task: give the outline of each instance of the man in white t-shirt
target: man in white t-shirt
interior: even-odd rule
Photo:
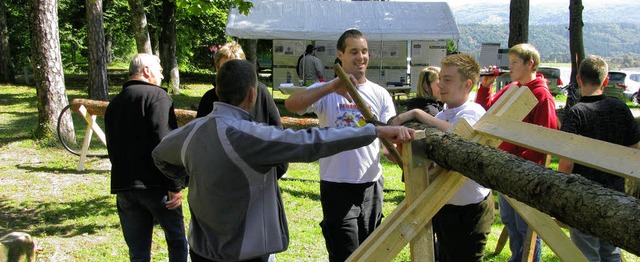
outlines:
[[[377,139],[370,145],[320,159],[320,189],[323,212],[322,231],[325,239],[330,261],[344,261],[365,239],[380,224],[382,217],[383,191],[384,183],[380,161],[380,143]],[[292,95],[284,102],[287,110],[300,113],[313,112],[318,114],[320,127],[337,127],[356,126],[359,121],[364,119],[347,92],[346,84],[337,78],[329,82],[313,85],[306,90]],[[375,117],[382,122],[386,122],[396,114],[392,98],[384,88],[368,80],[365,75],[369,59],[367,40],[359,30],[351,29],[342,34],[337,43],[338,55],[344,70],[356,85],[360,95]]]

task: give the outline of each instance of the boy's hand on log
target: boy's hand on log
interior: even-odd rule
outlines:
[[[387,138],[392,142],[397,144],[402,143],[409,142],[415,138],[415,130],[413,129],[402,126],[376,126],[377,136],[383,138]]]

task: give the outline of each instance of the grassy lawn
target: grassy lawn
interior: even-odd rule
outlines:
[[[0,162],[0,182],[3,186],[0,196],[0,232],[23,231],[32,235],[43,249],[37,261],[128,261],[127,249],[121,231],[115,205],[115,197],[109,194],[110,162],[103,158],[89,158],[85,164],[85,171],[77,171],[78,158],[63,150],[57,142],[37,142],[32,139],[32,133],[37,124],[36,96],[34,87],[5,85],[0,87]],[[327,255],[319,225],[322,215],[319,199],[318,167],[317,163],[294,163],[290,165],[287,179],[282,180],[280,184],[290,229],[291,241],[289,249],[276,257],[281,261],[327,261]],[[400,181],[401,170],[393,164],[383,160],[386,187],[384,213],[389,214],[404,198],[404,184]],[[177,108],[189,109],[198,103],[200,97],[211,85],[207,83],[190,84],[182,87],[182,94],[173,96]],[[503,226],[497,214],[485,252],[487,261],[507,261],[510,254],[507,247],[497,256],[491,255]],[[154,232],[152,261],[167,261],[167,252],[162,231],[158,226]],[[81,77],[67,79],[67,90],[69,98],[86,97]],[[542,261],[560,261],[545,244]],[[120,91],[119,78],[110,82],[114,84],[110,90],[111,96]],[[393,261],[409,261],[408,247]],[[627,261],[640,261],[637,257],[625,253]],[[275,98],[279,101],[287,97],[275,91]],[[91,143],[98,152],[102,146],[95,140]],[[77,130],[84,130],[83,126],[78,123]],[[187,222],[191,216],[185,212]],[[282,115],[293,115],[284,111]],[[185,211],[188,205],[185,201]]]

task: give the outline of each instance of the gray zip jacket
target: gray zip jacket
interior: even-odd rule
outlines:
[[[252,121],[252,116],[242,109],[222,102],[215,102],[211,113],[169,133],[152,152],[156,166],[168,177],[182,183],[188,182],[188,199],[192,216],[188,238],[191,249],[199,255],[216,261],[243,260],[279,252],[286,250],[289,240],[288,229],[274,165],[287,162],[309,162],[347,150],[358,148],[372,143],[376,138],[375,126],[368,124],[360,128],[314,128],[303,130],[285,130]]]

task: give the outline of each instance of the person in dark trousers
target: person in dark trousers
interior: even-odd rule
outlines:
[[[494,217],[494,202],[490,189],[482,186],[471,179],[467,179],[457,192],[438,212],[433,219],[433,226],[437,239],[437,260],[441,262],[474,261],[482,261],[485,247]],[[435,127],[441,131],[446,132],[458,121],[463,119],[473,126],[486,112],[482,106],[469,100],[469,93],[478,79],[480,72],[480,65],[472,56],[465,54],[455,54],[444,57],[441,62],[442,68],[440,72],[439,98],[445,103],[446,109],[433,116],[428,112],[418,109],[402,113],[389,122],[393,125],[399,125],[410,120],[417,120],[423,124]]]
[[[165,175],[183,183],[188,179],[190,191],[188,196],[192,217],[189,234],[191,261],[273,261],[276,253],[286,250],[290,241],[286,218],[274,165],[283,162],[308,162],[340,152],[369,144],[378,137],[385,137],[394,142],[410,141],[414,136],[414,129],[388,126],[376,127],[369,123],[361,127],[329,128],[312,128],[304,130],[281,129],[253,121],[250,112],[256,103],[257,81],[253,65],[243,60],[232,60],[222,66],[216,78],[216,91],[221,101],[214,103],[214,110],[205,117],[197,119],[167,135],[152,153],[155,163]]]
[[[581,88],[582,96],[576,105],[570,108],[562,122],[561,130],[567,132],[624,146],[628,146],[637,149],[640,141],[640,134],[635,120],[628,106],[619,99],[605,96],[603,90],[608,81],[608,65],[603,59],[597,56],[588,56],[580,64],[577,77],[577,83]],[[589,261],[621,261],[621,249],[608,242],[583,232],[575,228],[570,228],[569,232],[572,240],[583,253]],[[574,173],[596,182],[609,189],[625,192],[625,182],[624,178],[576,163],[567,159],[560,159],[558,171],[565,173]]]
[[[108,153],[112,165],[111,172],[111,193],[116,194],[117,210],[125,240],[129,248],[130,261],[150,261],[153,228],[155,220],[161,225],[164,231],[169,253],[169,261],[187,261],[188,250],[181,202],[182,198],[182,186],[162,175],[154,163],[150,153],[165,135],[177,127],[176,117],[174,112],[173,101],[165,89],[159,86],[163,78],[159,57],[143,53],[135,55],[130,64],[129,72],[130,78],[124,85],[121,92],[109,103],[105,113],[105,129]]]
[[[259,82],[258,84],[256,106],[251,111],[255,121],[282,128],[281,116],[275,103],[266,86]],[[214,63],[217,72],[225,62],[235,59],[245,59],[246,57],[240,45],[234,41],[230,41],[220,48],[214,56]],[[212,111],[214,102],[219,101],[219,96],[216,94],[215,87],[206,92],[200,100],[197,112],[196,118],[204,117]],[[282,163],[277,166],[278,178],[284,176],[288,169],[288,163]]]
[[[321,226],[329,255],[329,261],[345,261],[382,221],[382,210],[384,181],[380,159],[380,140],[375,140],[371,144],[328,157],[320,159],[320,193],[323,215]],[[289,111],[298,113],[313,112],[318,114],[320,127],[353,127],[365,119],[348,94],[342,93],[344,82],[337,78],[328,82],[315,84],[302,91],[292,94],[284,103]],[[366,71],[369,60],[369,51],[366,38],[360,31],[354,29],[345,31],[337,42],[338,54],[345,72],[355,79],[357,88],[360,95],[378,121],[386,122],[396,114],[392,98],[387,90],[366,78]]]

